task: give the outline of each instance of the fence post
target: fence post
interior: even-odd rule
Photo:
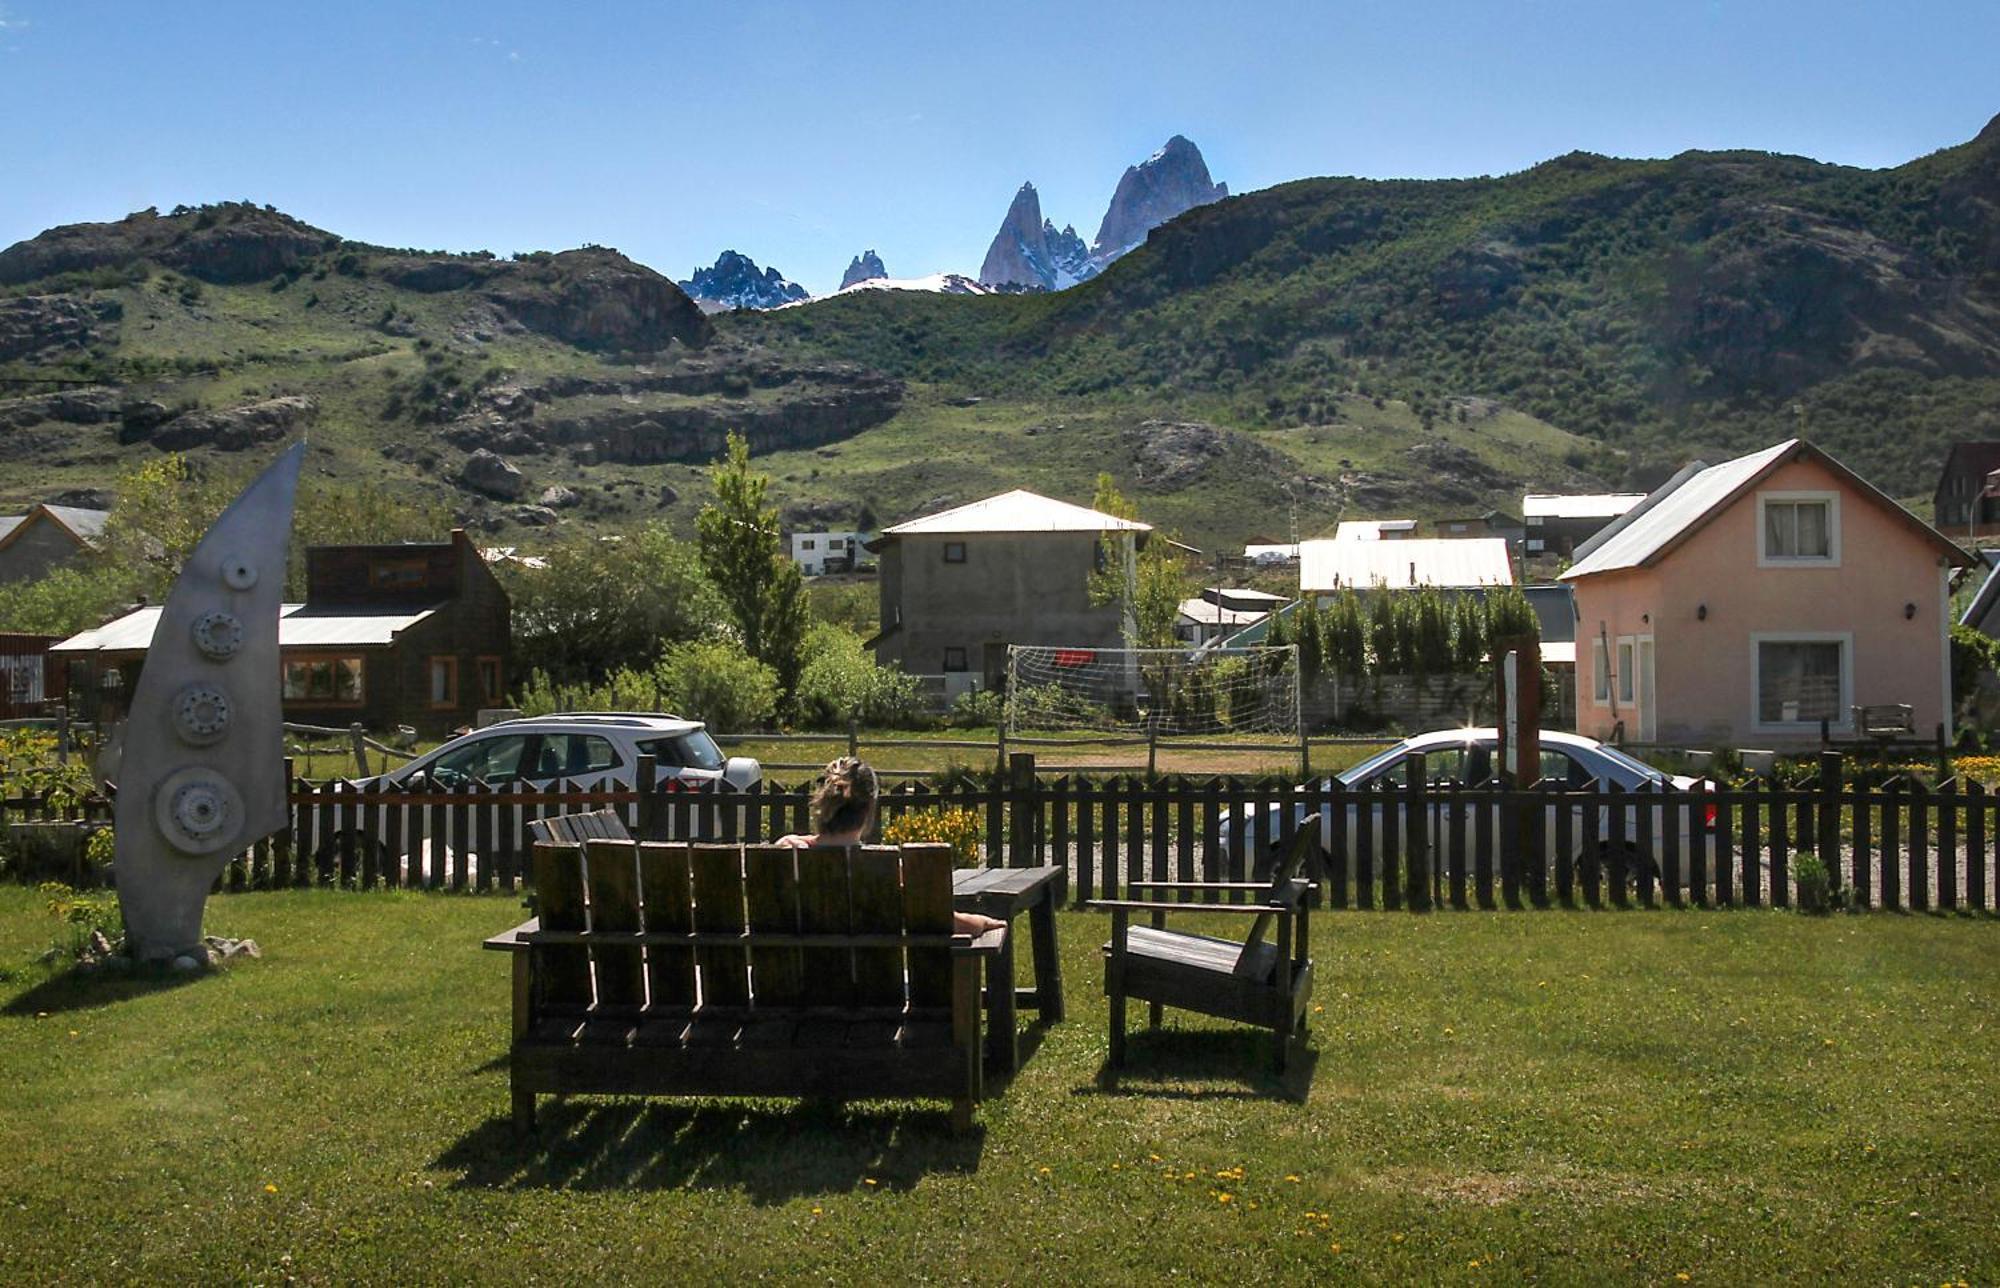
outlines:
[[[349,725],[349,731],[355,762],[357,778],[365,778],[371,776],[368,763],[365,731],[362,723],[356,722]]]
[[[1820,752],[1818,789],[1820,798],[1817,814],[1815,851],[1826,872],[1830,886],[1840,886],[1842,868],[1839,851],[1840,795],[1843,777],[1843,755],[1835,749]]]
[[[1413,911],[1428,911],[1432,906],[1432,885],[1431,856],[1428,837],[1427,778],[1425,757],[1420,753],[1407,757],[1408,785],[1405,800],[1405,817],[1402,832],[1406,858],[1407,906]]]
[[[1008,849],[1005,862],[1008,867],[1032,866],[1034,823],[1039,813],[1038,782],[1035,765],[1036,758],[1033,752],[1017,752],[1010,756],[1008,762]]]
[[[637,837],[642,840],[654,840],[664,834],[657,825],[661,805],[657,789],[657,760],[653,754],[640,754],[635,769],[635,787],[639,797],[636,813]]]
[[[847,723],[847,754],[850,759],[859,759],[859,741],[858,720],[851,716]]]
[[[1938,781],[1941,783],[1953,776],[1943,722],[1938,722],[1935,732],[1935,740]]]
[[[69,711],[67,703],[57,705],[55,714],[57,743],[56,748],[58,765],[67,765],[69,757],[71,737]]]

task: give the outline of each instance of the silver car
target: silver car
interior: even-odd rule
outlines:
[[[1422,755],[1426,784],[1492,785],[1499,737],[1494,728],[1467,728],[1428,733],[1405,739],[1336,776],[1341,790],[1383,792],[1368,803],[1370,836],[1383,837],[1384,812],[1403,809],[1394,789],[1407,787],[1414,756]],[[1692,777],[1668,775],[1616,748],[1576,734],[1544,730],[1540,735],[1540,778],[1568,793],[1617,790],[1634,793],[1687,791],[1705,783]],[[1570,803],[1572,858],[1584,865],[1622,857],[1636,871],[1641,864],[1658,876],[1661,856],[1642,845],[1641,837],[1651,836],[1655,852],[1668,834],[1664,803],[1646,805],[1642,798],[1622,808],[1622,828],[1608,806],[1597,807],[1595,820],[1587,816],[1591,808],[1579,802]],[[1224,817],[1219,833],[1224,846],[1244,827],[1246,853],[1262,853],[1281,832],[1283,802],[1273,802]],[[1715,852],[1713,807],[1699,818],[1679,817],[1678,874],[1683,886],[1690,881],[1693,855],[1702,853],[1712,874]],[[1442,802],[1431,800],[1427,831],[1434,871],[1442,871],[1438,853],[1445,834]],[[1361,805],[1348,804],[1344,845],[1350,871],[1357,871]],[[1553,801],[1540,828],[1549,861],[1554,861],[1560,833]],[[1333,853],[1335,832],[1331,805],[1319,810],[1322,848]],[[1308,805],[1303,799],[1291,805],[1294,827],[1306,826]],[[1335,780],[1324,780],[1323,789],[1333,791]]]

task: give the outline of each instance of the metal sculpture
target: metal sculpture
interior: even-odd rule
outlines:
[[[115,811],[115,882],[133,959],[152,961],[202,955],[202,918],[207,893],[234,854],[286,825],[278,628],[296,486],[305,448],[297,443],[280,456],[224,511],[188,558],[161,612],[127,716]]]

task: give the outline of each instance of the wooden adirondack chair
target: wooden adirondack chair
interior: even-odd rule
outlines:
[[[1163,1007],[1170,1006],[1269,1028],[1276,1034],[1276,1069],[1285,1070],[1293,1037],[1303,1032],[1305,1010],[1312,989],[1313,965],[1308,953],[1310,882],[1299,876],[1309,851],[1318,847],[1317,828],[1301,828],[1266,883],[1130,882],[1131,889],[1161,892],[1162,898],[1092,901],[1112,912],[1112,937],[1105,945],[1105,992],[1110,1001],[1110,1065],[1114,1069],[1124,1066],[1127,999],[1149,1002],[1151,1027],[1159,1027]],[[1193,911],[1253,916],[1250,933],[1241,941],[1165,929],[1166,915]],[[1250,903],[1223,903],[1216,897],[1232,891],[1256,891],[1265,897]],[[1151,926],[1130,927],[1132,912],[1150,913]],[[1195,901],[1174,898],[1182,893],[1211,896]],[[1265,942],[1274,921],[1276,942]]]

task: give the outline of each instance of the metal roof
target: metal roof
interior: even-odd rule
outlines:
[[[392,645],[397,634],[429,617],[438,607],[370,613],[324,610],[311,611],[303,604],[281,605],[279,648],[362,647]],[[157,605],[135,610],[100,627],[80,633],[53,646],[49,652],[73,655],[143,653],[149,648],[162,610]]]
[[[1241,627],[1259,621],[1268,616],[1271,610],[1270,606],[1258,608],[1234,608],[1222,606],[1204,598],[1193,598],[1182,601],[1179,610],[1180,616],[1201,625],[1218,625],[1226,627]]]
[[[1300,585],[1302,592],[1328,592],[1344,588],[1365,590],[1378,586],[1396,590],[1417,587],[1461,588],[1513,584],[1514,578],[1507,543],[1502,537],[1440,538],[1381,541],[1338,539],[1302,542]]]
[[[2000,566],[1989,561],[1989,572],[1959,619],[1960,624],[1978,629],[2000,597]],[[1982,559],[1993,552],[1981,550]]]
[[[1417,530],[1418,521],[1414,519],[1388,519],[1384,520],[1348,520],[1338,523],[1333,540],[1381,540],[1389,533],[1412,534]]]
[[[1608,519],[1620,517],[1645,498],[1646,493],[1609,493],[1569,495],[1545,494],[1528,494],[1523,497],[1523,519],[1542,518],[1573,519],[1601,518]]]
[[[1672,480],[1627,514],[1625,522],[1600,534],[1599,541],[1571,568],[1560,575],[1560,580],[1568,581],[1588,575],[1642,566],[1700,523],[1772,467],[1791,454],[1799,440],[1791,439],[1751,454],[1701,469],[1679,482]]]
[[[1089,508],[1050,498],[1022,489],[1005,493],[883,529],[884,536],[987,533],[1149,531],[1151,525],[1108,515]]]

